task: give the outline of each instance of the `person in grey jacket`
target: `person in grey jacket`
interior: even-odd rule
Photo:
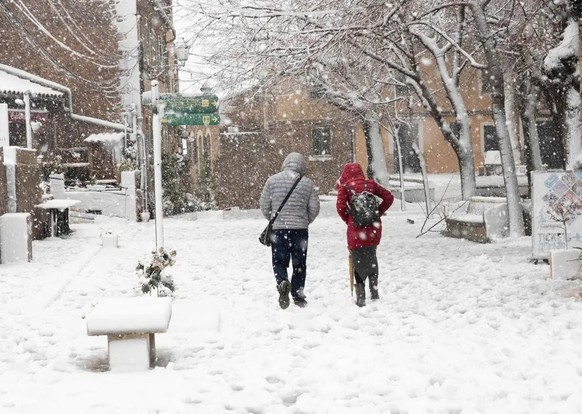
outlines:
[[[295,304],[302,307],[307,303],[304,291],[306,276],[306,263],[308,243],[308,227],[315,219],[319,213],[320,205],[318,192],[310,178],[304,176],[306,169],[306,164],[302,155],[296,152],[291,152],[285,159],[282,166],[282,171],[269,177],[263,188],[260,199],[260,208],[264,217],[268,220],[274,215],[296,180],[300,175],[301,178],[273,224],[271,239],[272,265],[279,295],[279,305],[283,310],[290,305],[289,293],[292,296]],[[289,282],[287,269],[291,260],[293,268],[291,282]]]

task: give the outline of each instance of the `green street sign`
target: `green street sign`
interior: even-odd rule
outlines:
[[[191,113],[191,114],[204,113],[212,113],[217,112],[219,100],[216,95],[208,94],[198,95],[173,93],[175,94],[160,94],[160,101],[165,104],[166,110],[172,110],[176,112]]]
[[[161,121],[163,124],[172,126],[183,125],[218,125],[220,120],[219,116],[214,113],[207,114],[203,113],[189,113],[183,112],[181,113],[165,113]]]

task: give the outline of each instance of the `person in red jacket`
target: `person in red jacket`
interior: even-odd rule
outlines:
[[[338,192],[336,207],[338,214],[347,225],[347,243],[354,269],[356,297],[356,305],[361,307],[365,305],[366,296],[365,291],[365,280],[369,279],[370,298],[374,300],[379,299],[378,286],[378,279],[379,271],[376,250],[381,240],[382,232],[382,224],[380,219],[367,227],[356,227],[350,212],[350,199],[356,194],[366,190],[381,199],[378,209],[380,218],[389,208],[393,202],[394,198],[391,192],[373,180],[365,177],[361,165],[357,163],[349,163],[344,166],[341,176],[336,184]]]

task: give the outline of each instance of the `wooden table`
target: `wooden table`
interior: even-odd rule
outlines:
[[[51,222],[51,238],[63,233],[58,231],[59,223],[58,217],[60,213],[64,213],[63,222],[60,226],[68,226],[68,209],[73,206],[80,203],[80,200],[66,199],[51,199],[35,206],[36,207],[48,210],[50,214]]]

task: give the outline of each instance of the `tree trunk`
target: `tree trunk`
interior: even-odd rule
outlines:
[[[514,161],[518,164],[522,164],[521,155],[521,145],[518,132],[519,114],[516,108],[516,103],[515,94],[512,88],[506,88],[505,103],[505,112],[507,115],[508,121],[507,125],[513,152]],[[511,84],[515,84],[515,80],[513,79],[508,80]]]
[[[365,116],[364,123],[364,129],[366,142],[366,146],[368,154],[368,173],[370,177],[375,179],[379,183],[384,186],[388,186],[389,176],[386,165],[384,146],[380,131],[379,117],[375,114],[369,111]]]
[[[394,141],[396,145],[398,164],[399,178],[401,197],[401,211],[405,211],[406,209],[405,195],[404,180],[403,174],[404,174],[403,164],[403,160],[401,148],[400,137],[399,135],[400,127],[395,128]]]
[[[582,151],[580,131],[580,94],[573,88],[569,88],[566,94],[566,101],[567,103],[564,115],[566,128],[567,132],[566,136],[569,143],[569,148],[568,152],[569,156],[567,159],[567,168],[571,170],[579,170],[582,166]]]
[[[539,86],[532,84],[527,99],[524,114],[524,118],[528,121],[524,125],[527,131],[526,135],[530,153],[531,169],[535,171],[538,170],[542,170],[542,162],[540,148],[539,137],[536,122],[536,107],[539,96],[540,90]]]
[[[471,197],[477,195],[477,189],[475,173],[475,169],[474,158],[472,148],[469,152],[462,149],[457,152],[457,157],[459,165],[461,185],[462,200],[467,200]]]
[[[524,227],[522,209],[520,202],[519,190],[511,142],[506,122],[504,80],[503,69],[500,64],[502,60],[497,54],[495,47],[495,38],[488,25],[484,11],[478,0],[473,0],[470,4],[484,50],[491,76],[492,94],[491,92],[493,116],[495,122],[502,165],[507,198],[509,221],[509,236],[514,237],[524,236]]]

